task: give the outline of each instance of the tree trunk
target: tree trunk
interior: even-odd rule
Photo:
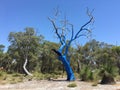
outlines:
[[[62,65],[62,71],[63,69],[62,74],[62,79],[64,75],[64,73],[65,69],[64,71],[64,65]]]
[[[78,67],[77,68],[77,72],[80,73],[81,69],[81,63],[79,59],[77,61]]]
[[[59,60],[62,61],[63,64],[65,68],[67,75],[67,80],[70,81],[74,81],[75,79],[75,77],[69,62],[69,59],[68,61],[65,55],[61,55],[60,57],[59,55]]]
[[[27,62],[28,64],[28,59],[26,57],[25,62],[23,66],[23,68],[27,75],[33,76],[26,68]]]

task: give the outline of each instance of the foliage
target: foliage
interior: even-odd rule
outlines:
[[[20,74],[16,73],[12,74],[8,74],[5,72],[0,72],[0,81],[1,83],[0,84],[8,84],[6,83],[14,84],[19,82],[23,82],[24,76]]]
[[[93,86],[97,86],[98,84],[98,82],[95,82],[91,85]]]
[[[109,73],[105,72],[104,73],[104,74],[100,83],[103,84],[115,84],[116,83],[113,76]]]
[[[71,83],[66,86],[72,88],[77,87],[77,84],[75,83]]]
[[[49,74],[49,73],[44,74],[36,72],[34,72],[33,76],[34,74],[34,79],[41,80],[47,80],[56,79],[60,76],[53,73]]]
[[[30,71],[36,69],[32,67],[37,66],[35,65],[40,62],[36,62],[38,61],[39,54],[40,44],[42,40],[43,37],[40,35],[41,36],[37,36],[37,35],[34,30],[35,29],[28,27],[30,28],[25,28],[25,32],[12,32],[9,34],[9,38],[8,39],[11,44],[10,45],[8,49],[8,53],[12,59],[11,65],[12,64],[16,71],[17,72],[24,73],[23,68],[22,68],[25,61],[25,60],[29,60],[28,61],[27,69]]]
[[[90,81],[94,80],[94,76],[93,73],[89,67],[85,66],[84,65],[84,69],[83,67],[80,73],[80,77],[82,81]]]
[[[45,40],[44,39],[42,35],[37,35],[34,30],[33,28],[28,28],[30,29],[27,29],[23,32],[12,32],[9,34],[9,38],[10,44],[7,52],[4,52],[5,45],[0,44],[0,80],[3,84],[8,83],[16,83],[23,80],[25,78],[31,80],[35,79],[40,80],[47,79],[47,80],[51,79],[55,79],[59,77],[61,75],[66,75],[64,67],[60,61],[56,60],[57,59],[54,52],[52,51],[53,47],[55,49],[59,48],[60,44],[58,43],[52,42]],[[77,47],[69,46],[69,51],[67,57],[70,58],[70,64],[75,74],[77,77],[79,73],[79,79],[86,81],[92,81],[97,82],[102,79],[105,73],[109,74],[112,77],[117,80],[120,80],[119,78],[120,72],[120,46],[109,45],[109,44],[102,42],[97,41],[94,39],[87,42],[86,43],[86,44],[82,46],[81,45],[77,45]],[[33,77],[30,77],[26,76],[24,77],[25,74],[24,69],[23,71],[24,57],[25,53],[27,49],[23,50],[25,47],[23,46],[29,46],[28,63],[26,68],[33,74]],[[30,38],[28,38],[29,36],[30,34]]]
[[[52,51],[53,48],[57,48],[58,46],[58,44],[51,42],[47,41],[43,41],[45,42],[41,45],[41,52],[42,50],[41,57],[39,58],[41,61],[41,67],[40,65],[41,69],[41,72],[44,73],[52,73],[59,70],[58,69],[58,68],[61,69],[61,64],[58,63],[60,62],[56,60],[56,56],[55,58],[54,55]]]

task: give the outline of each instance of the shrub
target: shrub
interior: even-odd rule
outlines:
[[[0,80],[6,80],[7,76],[6,72],[0,71]]]
[[[84,66],[81,70],[80,75],[80,79],[83,81],[98,81],[100,78],[98,74],[99,74],[100,70],[97,69],[93,70],[88,66]]]
[[[35,71],[33,75],[35,79],[39,80],[43,80],[44,78],[43,74],[36,72]]]
[[[116,83],[113,76],[109,73],[108,72],[104,72],[104,74],[100,83],[103,84],[115,84]]]
[[[68,85],[66,86],[72,88],[73,87],[77,87],[77,84],[75,83],[71,83]]]
[[[52,76],[50,75],[52,74],[45,74],[44,77],[45,80],[50,80]]]
[[[96,81],[91,85],[93,86],[97,86],[98,84],[98,82]]]
[[[81,80],[83,81],[87,81],[92,80],[94,79],[93,74],[93,73],[88,66],[84,66],[80,73]]]

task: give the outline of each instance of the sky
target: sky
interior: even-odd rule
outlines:
[[[87,7],[91,10],[95,9],[94,10],[93,14],[95,21],[93,27],[92,38],[96,39],[97,41],[104,42],[115,45],[120,45],[120,39],[119,41],[120,35],[120,10],[120,0],[0,0],[0,44],[2,44],[6,46],[6,51],[7,49],[7,48],[10,44],[8,41],[8,36],[10,32],[15,32],[24,31],[24,28],[29,27],[33,27],[38,33],[43,35],[45,38],[47,40],[55,42],[57,41],[55,38],[54,31],[53,33],[53,28],[48,18],[54,15],[54,9],[58,7],[59,7],[59,10],[66,16],[69,21],[69,22],[73,24],[75,28],[73,29],[77,32],[82,25],[86,22],[88,21],[88,17],[86,14],[86,9]],[[88,41],[80,37],[79,42],[80,43],[82,43]]]

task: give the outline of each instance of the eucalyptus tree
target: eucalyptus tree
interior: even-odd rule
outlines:
[[[0,47],[0,69],[1,69],[7,72],[10,71],[11,71],[11,65],[12,67],[11,63],[11,59],[8,54],[7,52],[4,52],[5,46],[1,44]]]
[[[0,61],[3,57],[4,51],[5,46],[1,44],[0,47]]]
[[[5,46],[1,44],[0,47],[0,67],[2,67],[2,65],[4,57],[4,50]]]
[[[119,76],[120,74],[120,46],[113,46],[112,49],[112,54],[116,61],[116,64],[119,70],[118,69]]]
[[[12,55],[13,59],[13,63],[16,62],[18,66],[16,67],[20,68],[23,67],[23,69],[25,72],[27,74],[32,76],[32,74],[27,70],[30,69],[32,67],[32,69],[35,65],[35,63],[38,58],[38,53],[40,45],[41,40],[43,39],[41,35],[38,36],[33,28],[27,27],[29,28],[25,28],[25,32],[11,32],[9,35],[9,42],[11,43],[9,47],[8,53]],[[30,66],[31,64],[32,66]]]
[[[59,25],[57,25],[56,20],[56,18],[50,18],[50,17],[48,18],[49,20],[52,24],[54,28],[55,32],[55,33],[57,36],[60,42],[60,46],[58,50],[54,49],[52,49],[57,55],[59,60],[63,63],[64,66],[67,73],[67,80],[71,81],[76,79],[75,78],[75,77],[72,69],[70,65],[69,49],[71,45],[71,43],[82,36],[87,36],[89,32],[90,33],[91,32],[89,28],[87,26],[91,24],[93,20],[93,16],[92,16],[91,12],[88,12],[87,10],[88,17],[89,15],[89,20],[84,24],[81,26],[79,30],[78,29],[76,33],[75,34],[76,29],[75,31],[74,28],[73,24],[69,23],[66,19],[66,17],[63,21],[62,19],[62,26],[60,22],[59,21]],[[70,33],[71,30],[71,35],[70,39],[67,39],[67,34],[65,33],[68,29]],[[57,10],[56,15],[57,17],[58,12]]]
[[[47,41],[46,40],[42,43],[44,44],[41,44],[41,47],[42,51],[40,59],[41,61],[41,72],[44,73],[53,73],[57,71],[58,73],[58,69],[60,65],[61,64],[57,62],[59,61],[53,60],[56,59],[52,53],[51,49],[54,48],[58,48],[58,44],[53,42]]]
[[[2,52],[3,53],[5,46],[1,44],[0,47],[0,52]]]

